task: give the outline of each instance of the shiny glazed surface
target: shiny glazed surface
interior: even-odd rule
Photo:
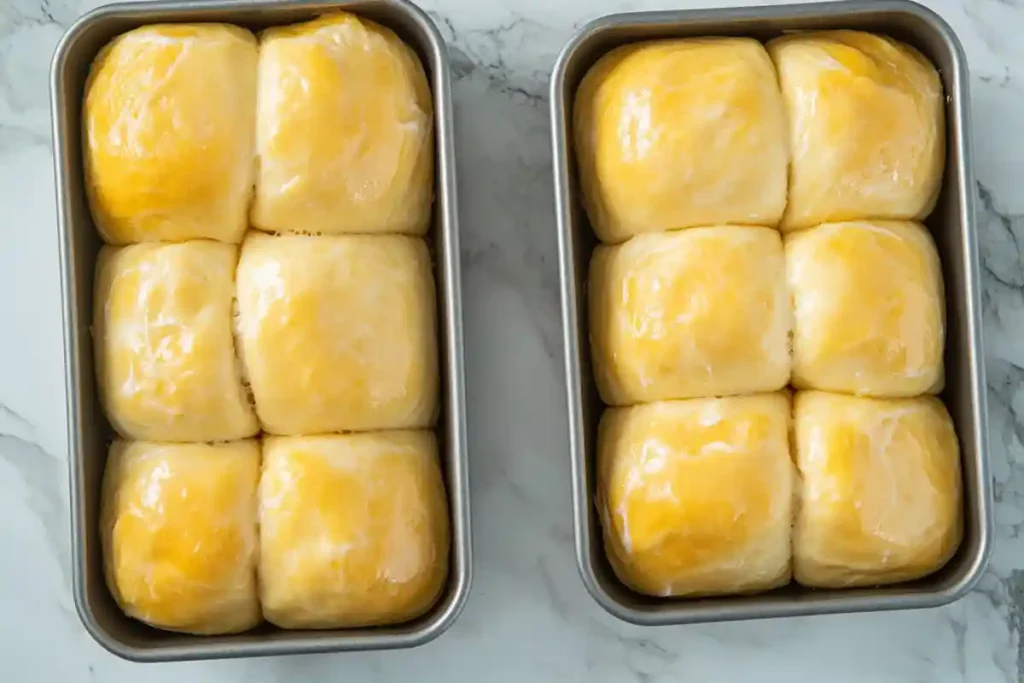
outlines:
[[[265,440],[263,472],[260,484],[260,588],[264,614],[269,621],[283,628],[336,628],[400,623],[424,614],[438,597],[446,580],[450,536],[447,506],[434,435],[427,431],[393,431],[368,434],[304,437],[269,437]]]
[[[271,236],[251,231],[242,246],[238,274],[238,332],[244,364],[263,430],[273,434],[289,435],[431,426],[437,416],[439,393],[434,284],[427,247],[421,239],[402,236]]]
[[[595,232],[604,243],[618,243],[640,233],[716,224],[778,225],[786,202],[787,145],[784,113],[774,69],[762,44],[748,38],[704,38],[646,42],[617,48],[601,59],[585,76],[576,95],[574,114],[575,146],[585,204]]]
[[[865,395],[901,397],[936,392],[942,388],[945,327],[945,308],[941,266],[934,242],[924,226],[907,222],[859,222],[824,225],[785,236],[787,274],[794,304],[793,379],[794,386]]]
[[[859,219],[924,219],[934,207],[939,192],[945,159],[944,93],[936,69],[913,48],[889,38],[856,31],[833,31],[785,36],[769,42],[767,47],[778,73],[788,118],[791,162],[788,204],[782,222],[782,230],[805,228],[821,223]]]
[[[606,550],[618,578],[635,591],[654,596],[690,596],[758,591],[786,584],[790,578],[790,529],[792,520],[795,471],[789,449],[790,404],[786,393],[753,396],[666,402],[605,411],[598,431],[598,507],[604,530]]]
[[[260,35],[256,148],[259,159],[252,225],[266,231],[326,234],[347,233],[397,233],[424,235],[429,225],[433,190],[434,137],[431,95],[424,71],[415,53],[388,29],[348,13],[338,13],[307,23],[268,29]]]
[[[253,191],[257,47],[255,36],[241,28],[219,24],[149,25],[123,34],[103,49],[92,65],[84,102],[84,154],[87,189],[95,225],[106,243],[121,244],[148,241],[182,241],[201,237],[238,244],[246,228],[248,206]]]
[[[962,502],[959,446],[951,419],[942,403],[934,397],[882,400],[813,392],[798,392],[795,401],[796,460],[801,474],[801,504],[794,531],[794,565],[796,581],[810,587],[843,587],[877,585],[916,579],[940,568],[951,558],[962,538]]]
[[[232,334],[232,308],[238,247],[210,241],[192,241],[180,244],[145,243],[123,247],[104,247],[97,258],[93,331],[98,386],[106,414],[117,432],[128,439],[179,442],[225,441],[254,436],[258,430],[256,416],[242,382]]]
[[[114,441],[104,476],[100,523],[107,584],[119,606],[128,615],[160,628],[204,635],[235,633],[250,629],[261,621],[256,582],[257,535],[257,485],[260,463],[259,442],[245,441],[217,444],[168,444]]]
[[[602,399],[613,406],[658,400],[773,391],[785,387],[790,375],[789,336],[791,321],[781,237],[775,229],[739,226],[720,226],[640,236],[622,245],[597,247],[591,261],[589,281],[590,330],[595,376]]]

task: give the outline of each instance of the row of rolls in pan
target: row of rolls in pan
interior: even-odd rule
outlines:
[[[301,24],[268,28],[256,36],[244,28],[225,24],[164,24],[141,27],[119,36],[101,50],[91,66],[83,105],[84,171],[91,212],[99,234],[109,244],[206,239],[238,244],[249,227],[269,232],[310,234],[379,233],[426,235],[433,197],[434,155],[432,98],[425,72],[416,53],[389,29],[343,11]]]
[[[285,629],[330,629],[385,625],[408,621],[425,613],[437,600],[446,584],[450,541],[448,509],[435,436],[430,430],[397,430],[339,435],[269,437],[217,443],[166,443],[116,440],[112,443],[104,479],[100,519],[107,583],[117,603],[127,615],[161,629],[204,635],[236,633],[251,629],[264,620]]]
[[[601,58],[585,75],[576,94],[573,116],[573,137],[585,207],[597,237],[604,243],[618,243],[638,234],[720,224],[762,225],[788,232],[826,223],[854,220],[923,220],[933,211],[940,193],[945,162],[945,95],[937,69],[917,49],[886,36],[845,30],[791,33],[762,44],[751,38],[714,37],[646,41],[620,46]]]

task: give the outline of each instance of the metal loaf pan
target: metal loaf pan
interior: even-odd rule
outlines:
[[[968,101],[968,71],[962,47],[948,24],[930,10],[907,0],[855,0],[835,3],[623,14],[604,17],[584,26],[563,49],[555,67],[551,85],[552,134],[561,277],[561,291],[577,561],[585,585],[601,606],[617,617],[640,625],[663,625],[803,615],[931,607],[948,603],[966,594],[979,579],[986,565],[992,533],[991,495],[986,454],[986,407],[980,294]],[[597,394],[591,372],[585,299],[588,262],[596,241],[582,206],[571,139],[572,105],[581,78],[600,56],[623,43],[657,38],[705,36],[750,36],[764,41],[788,31],[852,28],[887,34],[917,47],[938,67],[945,90],[948,150],[944,183],[937,209],[926,222],[935,237],[942,261],[947,300],[946,388],[942,396],[954,419],[963,455],[965,536],[957,554],[940,572],[916,582],[881,588],[839,590],[810,590],[793,585],[760,595],[697,599],[654,599],[633,593],[618,581],[606,560],[595,502],[595,457],[596,423],[604,407]]]
[[[428,15],[404,0],[367,0],[324,2],[257,0],[246,2],[185,0],[107,5],[85,15],[68,30],[58,46],[52,63],[51,92],[62,282],[68,424],[74,603],[87,630],[103,647],[124,658],[139,661],[164,661],[399,648],[421,645],[448,629],[465,604],[471,580],[471,547],[466,442],[462,316],[450,70],[446,46]],[[93,270],[100,242],[90,216],[83,182],[81,104],[89,65],[100,49],[112,38],[139,25],[167,22],[225,22],[256,29],[308,20],[334,10],[351,11],[391,28],[419,53],[431,83],[435,110],[436,172],[434,218],[429,238],[434,254],[438,292],[443,406],[438,428],[452,524],[452,544],[448,584],[431,612],[412,622],[396,626],[328,631],[282,631],[265,624],[250,632],[233,636],[199,637],[159,631],[122,615],[105,586],[98,530],[98,510],[101,477],[112,432],[101,410],[95,386],[91,335]]]

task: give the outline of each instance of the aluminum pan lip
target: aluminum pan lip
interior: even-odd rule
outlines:
[[[153,662],[407,648],[430,642],[450,627],[464,608],[472,581],[472,555],[466,427],[463,329],[453,121],[448,52],[440,32],[425,12],[406,0],[337,0],[332,2],[269,0],[176,0],[172,1],[119,3],[102,6],[81,16],[60,39],[51,64],[50,89],[63,310],[65,385],[67,396],[73,594],[77,612],[90,635],[109,652],[132,661]],[[82,316],[76,304],[76,288],[92,286],[92,272],[77,272],[75,233],[85,221],[92,231],[92,219],[75,211],[72,199],[74,154],[72,147],[80,144],[79,115],[69,115],[65,92],[74,76],[70,53],[85,33],[106,22],[143,24],[173,21],[219,21],[267,24],[296,22],[335,10],[370,11],[386,26],[389,17],[413,25],[423,41],[417,47],[425,53],[434,101],[436,158],[435,192],[437,199],[432,233],[435,245],[444,393],[442,416],[445,474],[452,528],[452,554],[446,591],[428,616],[412,625],[398,625],[390,632],[380,629],[290,632],[272,640],[259,631],[227,636],[189,638],[194,642],[146,647],[126,643],[99,623],[87,592],[86,573],[103,569],[90,568],[85,550],[86,538],[97,534],[86,522],[86,501],[100,492],[85,490],[82,473],[84,456],[83,430],[98,427],[82,423],[81,378],[93,372],[91,353],[81,338]]]
[[[908,0],[848,0],[840,2],[627,13],[604,16],[585,25],[566,43],[555,62],[551,82],[552,149],[559,260],[576,560],[582,581],[594,599],[610,614],[637,625],[667,625],[778,617],[936,607],[962,598],[979,581],[990,558],[993,532],[991,479],[988,463],[987,405],[983,351],[981,288],[975,213],[975,189],[969,115],[969,76],[963,47],[948,23],[931,10]],[[625,28],[648,37],[672,35],[674,30],[700,25],[703,35],[737,34],[728,27],[770,22],[777,33],[780,24],[822,20],[818,28],[841,28],[845,22],[881,14],[897,14],[917,19],[942,42],[952,62],[951,108],[947,110],[948,139],[956,168],[957,220],[962,240],[962,282],[946,282],[946,287],[964,288],[964,316],[967,322],[966,357],[959,360],[968,366],[972,433],[960,437],[970,441],[975,455],[974,507],[977,523],[975,551],[953,583],[936,591],[897,585],[887,589],[822,592],[806,590],[773,596],[734,597],[696,601],[673,601],[654,608],[642,608],[613,596],[599,578],[593,555],[602,550],[601,530],[592,518],[589,480],[588,427],[584,416],[585,380],[581,366],[582,351],[579,326],[581,299],[576,274],[582,270],[577,255],[570,128],[572,102],[567,100],[567,79],[582,48],[611,31]],[[692,29],[682,35],[696,35]]]

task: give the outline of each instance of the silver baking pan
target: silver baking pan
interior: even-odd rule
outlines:
[[[404,0],[368,0],[324,2],[265,0],[211,2],[184,0],[107,5],[83,16],[62,37],[52,62],[51,93],[62,286],[68,423],[74,602],[87,630],[103,647],[120,656],[135,661],[165,661],[401,648],[420,645],[442,634],[457,617],[467,599],[471,578],[471,544],[466,442],[462,312],[450,72],[446,44],[427,14]],[[112,432],[101,410],[95,386],[91,335],[93,270],[100,241],[90,217],[83,181],[81,129],[81,105],[88,68],[99,50],[112,38],[139,25],[167,22],[225,22],[256,29],[308,20],[333,10],[351,11],[391,28],[419,53],[433,90],[437,155],[434,217],[430,237],[437,275],[443,402],[438,429],[452,521],[452,545],[448,583],[441,598],[428,615],[398,626],[329,631],[282,631],[266,625],[238,636],[200,637],[158,631],[122,615],[105,586],[99,538],[98,511],[101,477]]]
[[[978,253],[969,119],[968,72],[964,51],[949,25],[932,11],[907,0],[855,0],[833,3],[621,14],[604,17],[584,26],[569,42],[558,57],[551,84],[552,137],[561,280],[561,290],[577,563],[585,585],[600,605],[617,617],[640,625],[662,625],[804,615],[933,607],[957,600],[975,585],[987,564],[992,534],[990,478],[986,458],[986,407]],[[617,580],[606,559],[595,501],[595,455],[596,423],[603,409],[592,378],[585,302],[587,266],[596,241],[581,203],[570,132],[572,103],[581,78],[602,54],[623,43],[657,38],[703,36],[750,36],[764,41],[788,31],[852,28],[886,34],[916,46],[938,66],[945,90],[948,150],[944,184],[938,206],[926,223],[934,234],[943,264],[947,298],[946,386],[942,396],[955,422],[963,457],[965,534],[957,554],[940,572],[912,583],[870,589],[810,590],[793,585],[760,595],[697,599],[654,599],[633,593]]]

